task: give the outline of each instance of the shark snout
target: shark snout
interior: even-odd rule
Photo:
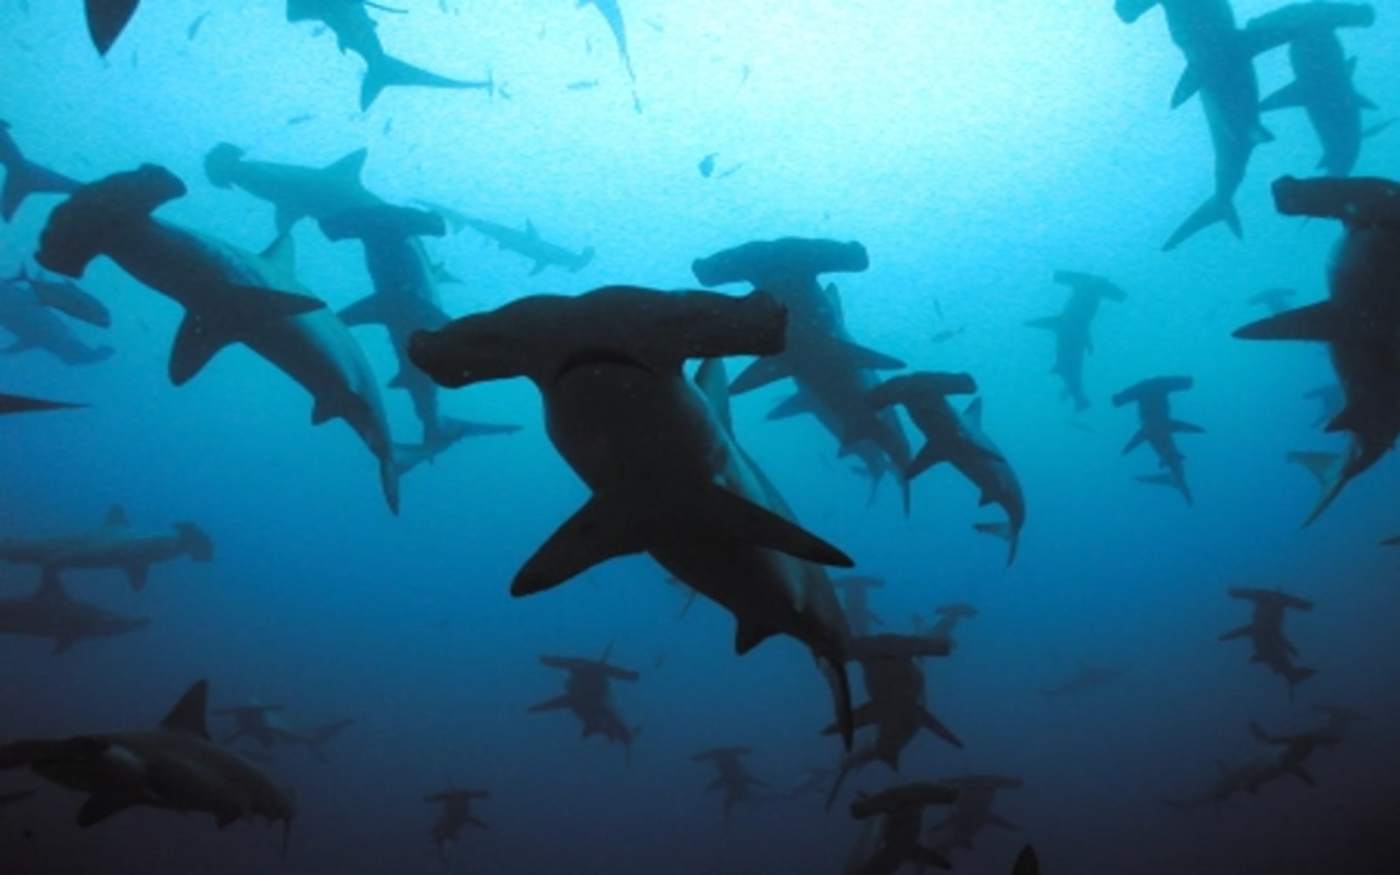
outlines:
[[[452,355],[451,345],[440,332],[419,330],[413,333],[409,338],[408,353],[410,361],[438,384],[450,388],[457,388],[470,384],[473,379],[472,371],[461,358]]]

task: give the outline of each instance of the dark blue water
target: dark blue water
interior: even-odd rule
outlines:
[[[0,114],[28,158],[85,182],[147,162],[168,166],[190,189],[158,214],[256,252],[276,236],[270,205],[205,179],[205,153],[230,141],[256,159],[319,167],[367,146],[364,186],[391,203],[421,198],[598,253],[582,271],[542,270],[466,230],[425,244],[463,282],[441,286],[444,310],[454,318],[539,293],[574,295],[607,284],[692,288],[691,260],[746,241],[790,235],[862,241],[872,266],[838,281],[851,336],[918,369],[974,374],[990,434],[1023,483],[1029,514],[1015,565],[1005,567],[1006,544],[971,527],[1001,517],[947,464],[917,478],[907,518],[890,479],[875,494],[815,418],[765,419],[791,389],[773,385],[733,400],[735,434],[807,526],[884,580],[871,605],[893,633],[949,601],[976,605],[949,657],[924,661],[930,707],[966,744],[961,751],[921,734],[893,772],[879,763],[857,772],[830,814],[819,797],[755,799],[724,818],[697,751],[740,744],[773,797],[840,759],[828,692],[804,647],[779,637],[738,658],[731,617],[704,598],[680,618],[687,596],[645,555],[612,560],[545,594],[512,599],[508,585],[523,562],[589,495],[543,432],[538,391],[521,379],[441,393],[450,416],[522,426],[515,435],[469,439],[404,477],[401,513],[386,510],[373,458],[342,421],[312,429],[307,392],[245,347],[234,345],[178,390],[166,374],[181,309],[99,257],[80,279],[114,314],[110,330],[72,323],[84,341],[116,347],[112,360],[72,368],[37,351],[0,359],[0,391],[89,403],[84,411],[4,417],[0,539],[92,530],[117,503],[142,532],[193,519],[217,544],[214,562],[158,564],[140,593],[113,570],[64,572],[68,592],[119,613],[152,617],[150,628],[52,656],[47,642],[0,636],[0,738],[31,738],[154,725],[194,679],[209,678],[212,706],[282,703],[292,725],[355,719],[320,761],[302,749],[276,750],[269,770],[296,791],[299,811],[285,862],[276,831],[138,807],[83,831],[72,823],[83,797],[22,770],[0,773],[0,792],[39,787],[36,797],[0,813],[0,873],[428,872],[439,868],[425,795],[455,785],[491,790],[475,812],[489,825],[447,851],[455,872],[840,872],[859,830],[846,805],[852,792],[984,771],[1025,779],[995,805],[1020,831],[991,829],[953,858],[956,872],[1003,874],[1029,842],[1048,873],[1383,873],[1400,871],[1397,557],[1377,543],[1400,532],[1395,461],[1385,457],[1304,530],[1318,487],[1287,451],[1342,449],[1345,437],[1321,432],[1305,392],[1335,378],[1316,345],[1245,343],[1230,332],[1266,314],[1245,299],[1266,286],[1297,288],[1296,305],[1323,299],[1337,222],[1278,216],[1267,183],[1282,174],[1313,175],[1320,147],[1301,111],[1266,115],[1276,140],[1257,149],[1236,199],[1245,239],[1213,226],[1169,254],[1159,244],[1211,191],[1211,149],[1200,101],[1167,108],[1183,63],[1158,10],[1127,26],[1106,1],[671,3],[623,0],[634,83],[600,14],[567,2],[402,1],[407,14],[370,10],[386,50],[446,76],[494,79],[496,93],[392,87],[360,111],[361,60],[311,23],[289,24],[283,3],[146,2],[103,60],[86,35],[79,3],[0,3]],[[1186,813],[1162,804],[1206,788],[1216,766],[1264,754],[1247,724],[1298,732],[1318,722],[1315,704],[1352,705],[1369,718],[1309,762],[1317,787],[1292,778]],[[1206,432],[1179,436],[1195,501],[1134,478],[1157,471],[1149,449],[1121,456],[1137,417],[1108,398],[1133,382],[1168,373],[1195,377],[1172,410]],[[630,753],[580,732],[568,712],[525,713],[563,684],[538,655],[599,656],[642,674],[613,690],[618,711],[642,730]],[[1064,305],[1055,269],[1100,273],[1128,292],[1099,308],[1083,379],[1092,407],[1076,415],[1050,370],[1053,336],[1024,324]],[[1228,587],[1284,588],[1317,604],[1287,619],[1288,636],[1315,675],[1294,692],[1222,633],[1249,620]],[[1400,110],[1399,16],[1380,3],[1374,26],[1340,31],[1373,126]],[[300,282],[337,309],[371,292],[360,249],[301,222],[293,229]],[[36,194],[0,232],[0,274],[30,263],[55,197]],[[1400,177],[1400,128],[1366,139],[1356,175]],[[1068,697],[1043,695],[1086,663],[1122,671],[1115,682]],[[398,368],[383,330],[353,329],[381,384]],[[403,442],[421,430],[404,392],[383,389],[391,430]],[[1290,81],[1286,49],[1254,62],[1265,95]],[[34,568],[0,566],[1,598],[33,590]],[[1268,0],[1238,0],[1241,23],[1271,10]]]

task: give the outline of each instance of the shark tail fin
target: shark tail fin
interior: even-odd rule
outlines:
[[[85,0],[87,26],[92,41],[99,54],[105,56],[125,28],[138,6],[139,0]]]
[[[973,527],[975,531],[997,537],[1008,543],[1008,551],[1007,566],[1015,562],[1018,546],[1018,533],[1014,531],[1009,521],[1000,522],[975,523]]]
[[[1197,233],[1217,223],[1224,222],[1238,239],[1244,236],[1239,216],[1231,201],[1212,196],[1198,208],[1176,229],[1163,246],[1163,251],[1172,251]]]
[[[476,82],[471,82],[453,79],[435,74],[382,52],[370,57],[361,90],[361,110],[367,110],[386,87],[397,86],[425,87],[454,89],[482,89],[494,94],[494,80],[490,78]]]
[[[395,515],[399,514],[400,504],[400,485],[399,481],[401,472],[391,445],[385,447],[380,455],[379,464],[381,487],[387,503],[391,511]]]
[[[71,277],[80,276],[89,262],[103,251],[107,234],[111,229],[121,227],[135,218],[144,218],[161,205],[186,194],[185,184],[166,168],[147,164],[136,170],[117,174],[81,188],[52,212],[42,233],[40,247],[35,259],[47,269]],[[6,180],[7,191],[14,179],[12,173]]]

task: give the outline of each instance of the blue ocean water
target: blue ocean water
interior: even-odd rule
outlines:
[[[1023,484],[1028,514],[1016,561],[972,524],[1002,518],[946,463],[915,478],[907,516],[892,476],[872,488],[816,417],[767,418],[793,390],[787,380],[732,398],[734,435],[809,530],[837,546],[885,585],[869,595],[884,632],[910,633],[942,603],[974,604],[949,656],[923,660],[929,706],[965,746],[920,733],[893,770],[877,762],[854,773],[829,813],[820,794],[787,799],[808,768],[837,768],[830,695],[805,646],[781,636],[737,657],[732,616],[704,597],[685,611],[687,595],[645,554],[613,559],[544,594],[511,597],[516,571],[590,495],[545,434],[538,389],[520,378],[439,393],[447,415],[521,427],[516,434],[469,438],[403,476],[401,512],[386,509],[375,460],[344,421],[312,428],[308,392],[239,343],[176,389],[166,367],[182,308],[99,256],[78,282],[112,311],[111,328],[70,323],[83,341],[115,347],[112,359],[73,367],[35,350],[2,357],[0,392],[86,403],[85,410],[4,417],[0,541],[96,530],[114,504],[143,533],[194,520],[215,542],[214,561],[158,564],[139,593],[118,569],[64,570],[66,592],[151,626],[52,656],[48,642],[0,635],[0,741],[154,726],[195,679],[209,679],[211,708],[280,703],[290,726],[354,719],[318,757],[279,746],[263,767],[295,791],[298,811],[285,860],[278,832],[139,806],[84,830],[73,824],[83,797],[23,770],[0,771],[0,791],[40,789],[0,815],[0,873],[430,872],[441,868],[425,796],[453,786],[491,791],[473,810],[487,824],[445,850],[454,872],[841,872],[862,828],[848,813],[853,794],[978,772],[1022,778],[995,806],[1018,830],[991,828],[951,856],[955,872],[1002,874],[1029,842],[1047,873],[1383,873],[1400,871],[1396,564],[1395,461],[1383,457],[1305,529],[1318,486],[1287,452],[1344,449],[1303,393],[1336,380],[1321,346],[1239,341],[1230,333],[1267,314],[1247,298],[1267,287],[1296,288],[1292,306],[1323,300],[1339,223],[1278,215],[1269,182],[1318,174],[1319,142],[1301,110],[1271,112],[1236,198],[1244,240],[1216,224],[1167,254],[1160,244],[1212,191],[1212,147],[1200,99],[1169,108],[1184,63],[1159,8],[1126,25],[1108,4],[1060,0],[708,3],[621,0],[632,78],[601,8],[556,0],[345,3],[371,17],[387,53],[444,76],[493,82],[493,91],[391,86],[361,109],[363,62],[318,21],[288,22],[288,3],[146,0],[104,57],[93,48],[79,3],[0,2],[0,117],[27,159],[86,183],[146,163],[168,167],[189,189],[157,215],[256,253],[278,237],[271,205],[206,178],[205,156],[226,141],[256,160],[320,168],[364,147],[363,186],[391,204],[435,203],[597,255],[578,271],[535,265],[467,228],[423,244],[460,282],[440,284],[443,311],[455,319],[537,294],[575,295],[616,283],[668,290],[696,288],[693,260],[749,241],[794,236],[863,243],[870,269],[834,275],[849,336],[918,370],[973,374],[987,431]],[[1302,732],[1324,704],[1353,706],[1368,718],[1308,763],[1316,787],[1288,775],[1254,793],[1184,811],[1163,804],[1209,787],[1217,766],[1269,753],[1248,728]],[[1134,478],[1158,471],[1148,448],[1121,454],[1139,422],[1110,396],[1145,378],[1191,375],[1172,412],[1205,432],[1179,435],[1194,501]],[[540,655],[598,656],[641,675],[612,689],[616,709],[639,732],[628,757],[561,711],[526,713],[564,684]],[[1052,373],[1055,336],[1025,323],[1060,311],[1068,295],[1055,270],[1101,274],[1127,293],[1099,307],[1083,372],[1090,408],[1077,413]],[[1285,621],[1300,662],[1318,672],[1294,691],[1222,634],[1249,619],[1230,587],[1280,588],[1316,603]],[[1378,3],[1374,25],[1339,30],[1371,127],[1400,112],[1400,16]],[[332,242],[308,219],[291,228],[300,283],[336,311],[372,292],[360,245]],[[351,328],[381,387],[394,440],[417,441],[422,427],[404,391],[387,387],[400,365],[380,326]],[[0,275],[29,268],[59,197],[31,195],[0,231]],[[735,744],[764,786],[726,817],[698,751]],[[1400,125],[1364,140],[1356,176],[1400,177]],[[1252,61],[1265,96],[1292,80],[1288,49],[1274,47]],[[0,565],[0,599],[25,596],[41,578],[31,565]],[[1071,696],[1045,695],[1087,664],[1122,675]],[[1275,8],[1274,0],[1236,0],[1240,25]],[[216,740],[233,730],[226,717],[209,718]]]

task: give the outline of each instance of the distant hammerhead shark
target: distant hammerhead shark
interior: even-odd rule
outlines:
[[[137,9],[140,0],[85,0],[87,27],[92,41],[99,54],[105,56],[122,32]]]
[[[873,389],[868,396],[872,406],[881,409],[902,404],[927,441],[905,471],[910,481],[940,462],[947,461],[980,490],[979,507],[995,503],[1007,514],[1004,522],[973,524],[976,531],[1000,537],[1008,543],[1007,565],[1014,562],[1026,516],[1025,499],[1019,480],[1003,455],[982,429],[982,398],[974,399],[961,416],[946,399],[949,394],[968,394],[976,391],[976,383],[969,374],[917,372],[894,377]]]
[[[948,870],[952,865],[941,853],[921,843],[924,809],[933,805],[948,805],[956,802],[960,793],[956,788],[939,784],[920,782],[893,787],[873,796],[861,795],[851,806],[851,815],[858,820],[881,816],[882,821],[874,852],[862,864],[847,870],[854,875],[895,875],[906,863]]]
[[[53,194],[68,194],[77,190],[82,183],[35,163],[24,157],[9,131],[10,127],[8,122],[0,120],[0,165],[6,172],[3,189],[0,189],[0,218],[7,222],[11,221],[25,198],[32,194],[46,193]]]
[[[1172,487],[1182,494],[1188,505],[1194,503],[1185,478],[1184,467],[1185,457],[1177,447],[1174,437],[1176,433],[1200,434],[1205,431],[1199,426],[1172,418],[1168,397],[1170,393],[1189,390],[1195,381],[1189,375],[1152,378],[1142,381],[1120,392],[1113,397],[1114,407],[1121,407],[1131,403],[1137,403],[1140,423],[1139,429],[1123,448],[1125,455],[1144,442],[1151,446],[1158,458],[1162,473],[1137,477],[1140,482]]]
[[[292,236],[282,235],[260,256],[153,217],[154,209],[185,194],[185,184],[163,167],[145,165],[134,171],[116,174],[82,188],[52,212],[42,235],[37,260],[45,267],[66,276],[79,277],[94,258],[106,254],[139,281],[182,305],[187,312],[172,349],[169,379],[178,387],[196,375],[219,351],[234,343],[244,344],[306,388],[314,398],[312,425],[343,417],[379,461],[381,486],[391,510],[398,511],[398,480],[387,419],[377,382],[364,354],[340,319],[296,281]]]
[[[707,786],[706,791],[719,790],[723,792],[722,807],[726,819],[735,804],[752,798],[750,787],[766,787],[767,783],[751,775],[741,758],[752,752],[749,748],[741,746],[708,749],[692,756],[691,761],[699,763],[711,762],[717,771],[717,777]]]
[[[1254,148],[1275,138],[1261,123],[1259,89],[1254,63],[1255,56],[1288,42],[1294,31],[1273,25],[1247,29],[1238,28],[1229,0],[1116,0],[1115,8],[1121,20],[1131,24],[1156,5],[1163,8],[1172,40],[1183,53],[1188,65],[1172,95],[1173,108],[1200,92],[1215,155],[1214,193],[1173,232],[1162,248],[1170,251],[1206,227],[1223,221],[1238,238],[1244,233],[1232,200],[1243,179]]]
[[[211,813],[220,827],[244,818],[260,817],[284,824],[283,845],[284,857],[296,808],[293,795],[251,763],[210,740],[205,721],[208,682],[202,680],[193,684],[157,728],[82,735],[64,739],[27,739],[0,746],[0,771],[24,767],[56,784],[90,795],[76,817],[78,826],[87,828],[136,805],[178,812]]]
[[[438,849],[439,858],[446,864],[446,846],[457,841],[464,827],[469,826],[484,830],[490,828],[473,814],[471,804],[475,800],[489,799],[490,795],[488,791],[465,790],[456,788],[424,796],[424,802],[442,804],[442,812],[432,828],[432,838]]]
[[[1255,796],[1267,783],[1292,775],[1310,786],[1315,786],[1315,780],[1305,767],[1306,761],[1318,747],[1329,747],[1338,743],[1324,732],[1314,731],[1288,736],[1272,736],[1256,724],[1250,723],[1250,730],[1257,742],[1284,748],[1273,757],[1255,757],[1236,766],[1230,766],[1222,761],[1216,761],[1217,775],[1215,782],[1201,793],[1185,799],[1166,799],[1166,804],[1179,810],[1190,810],[1207,804],[1224,802],[1243,791]]]
[[[1050,373],[1060,376],[1064,383],[1064,396],[1073,400],[1077,411],[1083,411],[1091,405],[1083,387],[1083,363],[1085,354],[1093,351],[1094,347],[1090,330],[1092,322],[1097,314],[1100,302],[1105,299],[1122,302],[1128,297],[1122,288],[1108,280],[1092,274],[1063,270],[1054,272],[1054,281],[1071,288],[1071,294],[1062,311],[1056,315],[1032,320],[1026,323],[1030,327],[1048,329],[1056,335],[1055,361]]]
[[[279,744],[290,744],[307,741],[306,737],[292,731],[281,724],[273,715],[285,711],[285,705],[250,704],[212,710],[214,716],[233,718],[235,722],[235,730],[219,742],[226,747],[245,737],[250,738],[267,751]]]
[[[198,562],[212,561],[214,548],[212,540],[198,525],[190,522],[175,523],[173,534],[149,534],[133,532],[123,508],[114,505],[108,512],[101,527],[93,531],[33,539],[9,538],[0,540],[0,561],[39,566],[46,574],[69,568],[117,568],[125,571],[133,591],[144,588],[152,565],[187,556]]]
[[[945,820],[930,825],[925,838],[933,848],[946,855],[957,848],[972,850],[974,839],[987,827],[991,826],[1010,831],[1021,830],[1018,825],[993,811],[992,807],[999,792],[1023,788],[1023,779],[998,775],[975,774],[943,779],[939,783],[958,789],[958,797],[953,810]]]
[[[0,393],[0,415],[72,409],[82,409],[85,405],[39,399],[4,393]]]
[[[129,618],[120,616],[94,605],[74,599],[66,593],[54,572],[49,572],[35,591],[28,596],[15,599],[0,599],[0,635],[18,635],[50,639],[54,642],[53,654],[63,654],[75,643],[85,640],[120,636],[145,627],[150,623],[149,617]]]
[[[540,657],[541,664],[568,672],[568,677],[563,694],[536,704],[527,710],[532,713],[565,708],[573,712],[582,725],[583,738],[600,733],[610,742],[616,741],[623,745],[625,757],[630,760],[631,745],[640,729],[626,726],[610,700],[610,681],[636,682],[641,678],[637,672],[615,666],[607,662],[611,649],[611,644],[599,660],[545,655]]]
[[[946,656],[950,651],[950,641],[923,636],[881,635],[851,638],[851,655],[861,665],[869,701],[856,708],[854,714],[856,727],[873,726],[877,735],[868,747],[859,748],[844,758],[827,797],[827,809],[834,803],[846,778],[850,773],[878,760],[898,771],[901,753],[921,730],[926,730],[958,749],[964,747],[959,738],[930,711],[926,701],[924,676],[915,659],[925,656]]]
[[[109,328],[112,323],[111,313],[102,301],[69,280],[53,280],[40,274],[30,273],[26,266],[22,265],[10,282],[26,286],[43,305],[77,320],[99,328]]]
[[[903,369],[904,362],[855,343],[846,327],[840,294],[834,285],[822,286],[817,277],[832,272],[862,272],[869,268],[869,255],[861,243],[792,237],[748,242],[693,261],[692,273],[707,288],[743,281],[778,298],[791,312],[785,345],[780,354],[761,357],[736,377],[729,390],[738,395],[791,376],[799,392],[769,415],[774,418],[798,412],[812,412],[837,441],[840,455],[859,454],[875,483],[886,472],[893,472],[900,484],[906,513],[909,509],[909,484],[905,474],[910,458],[910,446],[893,411],[879,411],[870,406],[866,395],[878,382],[874,371]]]
[[[1349,445],[1304,526],[1321,516],[1350,481],[1367,470],[1391,449],[1400,433],[1400,350],[1400,206],[1400,183],[1382,179],[1296,179],[1286,176],[1273,184],[1273,195],[1277,209],[1284,214],[1340,219],[1346,232],[1331,261],[1328,300],[1288,311],[1250,324],[1234,332],[1235,337],[1254,340],[1302,340],[1326,343],[1346,404],[1328,424],[1325,430],[1350,432]]]
[[[972,605],[964,603],[952,603],[938,606],[934,612],[937,619],[932,625],[920,628],[916,620],[916,633],[927,637],[940,638],[953,642],[953,634],[958,624],[963,620],[974,618],[978,616],[978,611]]]
[[[1298,651],[1284,634],[1283,625],[1286,611],[1290,609],[1309,612],[1314,606],[1312,602],[1279,590],[1244,588],[1233,588],[1228,591],[1229,597],[1253,602],[1253,616],[1250,623],[1222,634],[1218,640],[1228,641],[1247,636],[1253,645],[1252,662],[1261,662],[1286,680],[1291,697],[1294,686],[1316,674],[1315,670],[1296,665],[1293,661]]]
[[[406,86],[457,89],[478,89],[494,93],[494,80],[468,81],[448,78],[416,67],[390,55],[385,51],[376,32],[377,25],[367,12],[367,8],[386,10],[390,8],[365,0],[287,0],[287,21],[294,23],[312,21],[320,22],[335,34],[340,52],[350,51],[360,55],[367,65],[360,94],[360,108],[367,111],[386,86]]]
[[[420,237],[445,235],[445,220],[436,213],[381,204],[353,207],[320,219],[321,230],[333,241],[359,239],[375,291],[341,311],[341,317],[348,326],[379,324],[386,328],[398,362],[398,372],[389,385],[407,391],[423,428],[424,445],[437,444],[440,451],[466,436],[508,433],[519,429],[514,426],[492,426],[455,422],[450,432],[438,409],[438,385],[408,359],[408,340],[414,330],[438,330],[450,320],[442,308],[437,283],[438,268],[429,259]]]
[[[737,298],[702,291],[662,292],[634,287],[606,287],[574,297],[535,296],[518,299],[496,310],[459,319],[436,332],[417,332],[410,341],[410,358],[442,385],[456,387],[494,379],[527,376],[542,393],[551,442],[592,492],[589,501],[540,548],[515,577],[511,593],[523,596],[552,588],[599,563],[618,556],[647,552],[675,577],[728,610],[736,619],[735,651],[742,655],[772,635],[787,634],[810,648],[830,684],[843,739],[850,739],[850,695],[845,673],[847,624],[823,565],[852,566],[846,554],[797,525],[781,495],[734,439],[720,356],[776,353],[782,349],[787,310],[771,296],[760,292]],[[682,362],[689,357],[707,358],[692,383],[681,373]]]
[[[1080,662],[1074,672],[1062,681],[1042,691],[1045,696],[1055,698],[1080,695],[1085,692],[1105,686],[1115,682],[1122,677],[1123,672],[1115,668]]]
[[[428,206],[445,217],[456,229],[468,227],[497,244],[500,249],[520,255],[533,262],[532,276],[540,273],[549,267],[554,266],[576,273],[589,265],[597,254],[591,245],[576,253],[543,239],[531,221],[527,220],[522,231],[502,224],[470,216],[435,205]]]
[[[14,354],[32,350],[44,350],[66,365],[82,365],[98,363],[110,357],[114,351],[109,345],[90,346],[51,308],[30,283],[27,276],[22,274],[10,280],[0,279],[0,328],[16,338],[10,346],[0,350],[0,354]]]
[[[278,234],[286,233],[301,218],[326,219],[354,208],[372,206],[383,203],[378,197],[367,190],[361,181],[361,174],[368,155],[368,149],[358,149],[323,167],[309,167],[271,162],[247,160],[243,149],[228,143],[219,143],[207,154],[204,163],[206,176],[214,186],[226,189],[234,186],[275,206],[275,223]]]
[[[1369,27],[1375,22],[1375,8],[1368,4],[1310,2],[1287,5],[1250,21],[1245,28],[1250,31],[1285,29],[1295,35],[1289,44],[1289,53],[1295,80],[1262,101],[1261,108],[1265,112],[1291,108],[1304,109],[1323,147],[1323,155],[1319,165],[1331,176],[1348,176],[1356,165],[1366,133],[1363,129],[1362,110],[1377,108],[1374,103],[1358,92],[1353,82],[1355,59],[1348,59],[1335,31],[1341,27]]]

